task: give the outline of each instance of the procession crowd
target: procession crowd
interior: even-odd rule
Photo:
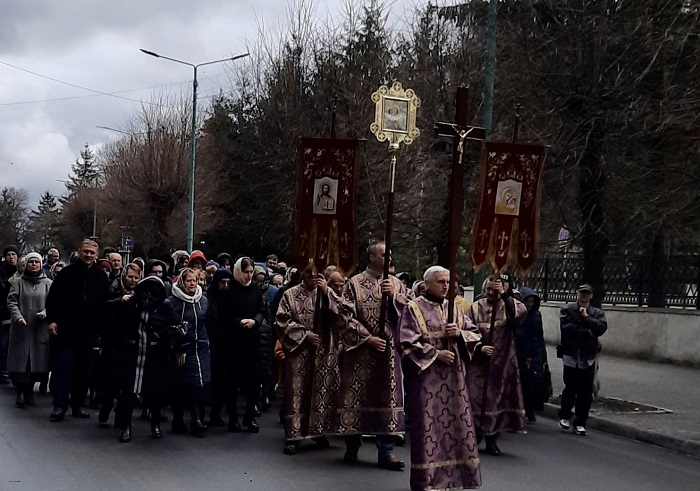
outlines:
[[[162,439],[161,423],[169,419],[164,409],[171,407],[171,432],[203,437],[210,426],[225,426],[230,433],[260,431],[256,418],[270,410],[278,389],[283,393],[279,418],[284,428],[284,454],[295,455],[303,442],[328,448],[328,436],[343,436],[346,446],[344,462],[355,463],[364,437],[375,436],[379,468],[401,470],[406,466],[393,452],[409,426],[411,449],[411,490],[476,488],[481,485],[479,446],[484,439],[486,454],[501,455],[497,442],[501,431],[523,433],[551,394],[538,295],[530,289],[515,290],[509,274],[489,276],[482,287],[483,296],[470,304],[458,293],[447,269],[436,265],[426,270],[422,280],[409,284],[405,274],[383,278],[385,244],[373,242],[366,252],[367,269],[347,278],[335,265],[318,272],[313,263],[289,267],[272,254],[262,262],[223,253],[209,261],[201,251],[179,251],[159,259],[135,259],[125,265],[119,253],[85,239],[66,265],[54,248],[44,258],[34,251],[20,258],[16,246],[6,246],[0,266],[0,383],[14,385],[18,409],[35,406],[35,386],[54,398],[50,421],[59,422],[66,417],[89,418],[85,405],[98,409],[97,423],[120,429],[119,442],[131,442],[133,413],[138,407],[150,423],[152,439]],[[565,381],[559,425],[569,430],[572,417],[575,434],[585,435],[600,337],[608,329],[603,311],[591,306],[592,287],[581,285],[577,301],[561,309],[562,354]],[[240,415],[238,397],[244,399]]]

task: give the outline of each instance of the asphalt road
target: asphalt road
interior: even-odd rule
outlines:
[[[214,428],[202,439],[165,433],[162,441],[150,441],[148,423],[136,419],[131,444],[119,444],[117,430],[97,428],[95,411],[91,420],[76,420],[69,417],[62,423],[49,423],[50,397],[37,395],[37,407],[22,409],[14,408],[14,391],[0,386],[0,491],[49,490],[210,490],[265,491],[272,490],[391,491],[408,490],[409,473],[380,470],[373,466],[376,452],[371,444],[365,444],[359,454],[364,463],[349,467],[341,462],[344,449],[341,441],[334,439],[330,450],[309,450],[290,457],[282,454],[282,431],[273,412],[260,418],[261,434],[228,434],[224,429]],[[554,421],[540,419],[526,435],[506,435],[501,440],[502,457],[482,456],[483,489],[520,491],[550,489],[566,491],[599,490],[700,490],[700,461],[678,453],[592,431],[587,438],[561,433]],[[398,449],[398,456],[408,462],[408,447]],[[169,422],[162,427],[169,430]]]

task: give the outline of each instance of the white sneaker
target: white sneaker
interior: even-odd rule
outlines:
[[[578,435],[585,436],[587,435],[587,431],[585,427],[583,426],[575,426],[574,431],[574,433]]]
[[[569,420],[565,419],[560,419],[559,422],[560,427],[563,429],[568,431],[570,429],[571,425]]]

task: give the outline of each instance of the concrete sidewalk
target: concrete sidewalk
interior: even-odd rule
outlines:
[[[587,427],[700,457],[700,370],[671,365],[603,355],[599,359],[600,369],[599,373],[600,389],[599,396],[616,398],[670,410],[672,413],[642,413],[628,412],[622,413],[599,409],[592,413]],[[563,388],[561,360],[557,359],[553,347],[547,347],[555,396],[560,395]],[[558,406],[547,404],[544,411],[545,416],[557,419]]]

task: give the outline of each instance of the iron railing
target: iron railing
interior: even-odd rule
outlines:
[[[691,308],[700,309],[700,296],[697,291],[700,280],[700,255],[681,255],[652,258],[645,256],[628,256],[608,256],[605,260],[604,274],[606,295],[603,303],[615,305],[629,305],[672,308]],[[581,253],[551,253],[543,256],[527,277],[520,279],[517,283],[534,289],[540,294],[543,301],[557,301],[566,302],[576,300],[577,288],[583,281],[584,259]]]

